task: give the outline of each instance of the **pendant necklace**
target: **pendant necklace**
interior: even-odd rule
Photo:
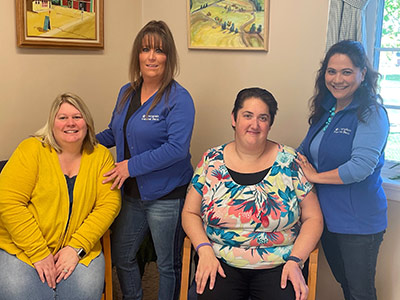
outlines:
[[[334,116],[335,116],[335,112],[336,106],[335,104],[329,111],[329,116],[322,130],[325,132],[327,128],[331,122]]]

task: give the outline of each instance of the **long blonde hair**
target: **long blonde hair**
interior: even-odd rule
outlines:
[[[55,149],[57,153],[62,153],[62,148],[58,143],[54,136],[53,129],[56,116],[62,104],[67,103],[75,107],[81,113],[83,118],[86,123],[87,127],[87,133],[85,137],[83,142],[81,152],[85,149],[88,153],[92,153],[97,142],[95,135],[94,121],[87,106],[80,97],[72,93],[65,93],[58,95],[51,105],[50,112],[46,124],[33,135],[41,140],[44,145],[48,145]]]

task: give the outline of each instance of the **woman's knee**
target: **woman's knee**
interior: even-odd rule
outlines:
[[[97,257],[87,266],[80,264],[78,264],[74,271],[68,279],[62,281],[58,284],[56,289],[57,295],[59,300],[66,299],[100,299],[104,286],[104,281],[105,267],[104,256],[102,253]]]
[[[0,277],[0,300],[19,299],[31,299],[35,300],[54,299],[54,292],[46,283],[42,283],[35,269],[31,266],[18,259],[16,256],[9,254],[3,250],[0,249],[0,264],[1,268]]]

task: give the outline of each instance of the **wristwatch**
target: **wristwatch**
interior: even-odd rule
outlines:
[[[84,258],[86,255],[86,251],[82,248],[73,248],[77,253],[77,254],[79,258],[80,259]]]
[[[289,256],[287,259],[287,261],[291,261],[289,260],[296,262],[302,271],[303,267],[304,269],[304,264],[303,260],[295,256]]]

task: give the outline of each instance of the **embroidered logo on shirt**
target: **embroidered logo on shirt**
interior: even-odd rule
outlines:
[[[145,114],[143,115],[141,120],[150,121],[159,121],[159,115],[148,115],[146,116]]]
[[[348,128],[336,128],[333,133],[338,134],[343,134],[350,135],[352,130]]]

